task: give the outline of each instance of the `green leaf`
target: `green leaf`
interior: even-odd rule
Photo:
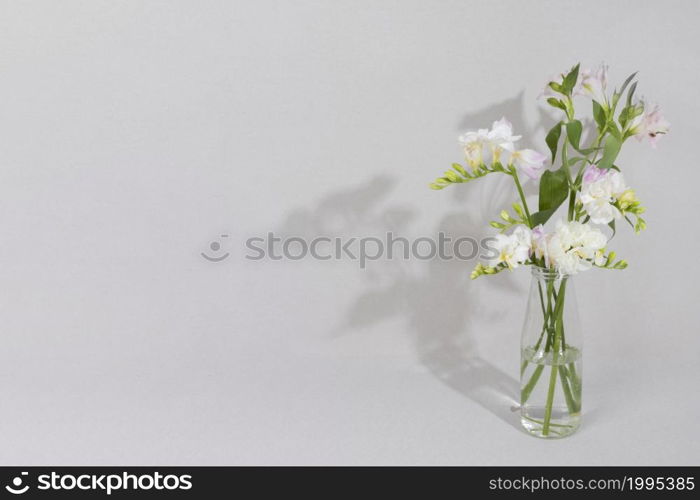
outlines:
[[[540,180],[539,203],[539,211],[531,215],[532,227],[542,224],[544,225],[551,217],[568,196],[569,191],[568,184],[568,180],[564,169],[561,168],[555,171],[545,171]]]
[[[615,220],[613,219],[612,221],[608,223],[609,226],[612,230],[612,234],[610,238],[608,239],[612,239],[615,235],[616,233],[616,229]]]
[[[622,133],[621,131],[615,123],[614,121],[609,121],[607,124],[607,129],[611,135],[615,136],[621,143],[622,141]]]
[[[551,209],[549,210],[539,211],[531,215],[532,226],[535,227],[540,224],[544,225],[551,217],[556,210],[557,209]]]
[[[627,78],[624,82],[620,89],[619,94],[620,95],[622,95],[629,84],[632,80],[637,74],[637,72],[635,72],[628,76]]]
[[[597,167],[603,169],[607,169],[611,168],[619,153],[621,148],[621,142],[617,136],[613,135],[608,135],[606,139],[603,152],[603,156],[599,162],[598,161]]]
[[[570,95],[574,88],[577,82],[580,64],[576,64],[572,69],[565,77],[562,84],[562,90],[566,95]]]
[[[637,75],[637,72],[634,72],[625,80],[619,91],[616,90],[613,95],[613,100],[612,104],[614,110],[620,98],[633,78]]]
[[[547,99],[547,103],[556,108],[566,111],[566,105],[560,100],[553,97],[551,97]]]
[[[596,101],[592,101],[593,109],[593,116],[595,121],[598,126],[599,131],[603,129],[607,121],[606,113],[602,106]]]
[[[548,133],[545,140],[551,152],[552,156],[552,162],[553,164],[556,156],[557,148],[561,133],[562,122],[558,122]]]
[[[623,129],[625,128],[627,123],[629,119],[629,115],[631,108],[627,106],[623,108],[618,117],[618,121]]]
[[[568,186],[568,181],[565,169],[561,168],[559,170],[553,171],[545,171],[540,179],[539,202],[539,211],[556,210],[567,197],[569,191]]]
[[[583,127],[581,122],[578,120],[573,120],[566,124],[567,134],[569,140],[575,149],[579,150],[579,145]]]
[[[631,106],[633,96],[637,86],[637,82],[634,82],[630,88],[627,95],[627,101],[626,99],[627,108]]]

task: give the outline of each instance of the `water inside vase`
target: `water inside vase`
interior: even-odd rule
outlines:
[[[573,346],[568,346],[556,354],[551,350],[547,352],[529,347],[523,349],[521,371],[521,422],[526,431],[536,436],[546,438],[559,438],[573,433],[580,426],[581,408],[581,351]],[[552,404],[547,404],[550,399]]]

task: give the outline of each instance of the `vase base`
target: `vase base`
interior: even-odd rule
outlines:
[[[521,412],[521,424],[525,431],[536,437],[546,439],[559,439],[570,435],[576,432],[580,426],[580,414],[570,414],[566,411],[556,410],[552,411],[548,424],[544,417],[545,413],[543,409],[528,408]]]

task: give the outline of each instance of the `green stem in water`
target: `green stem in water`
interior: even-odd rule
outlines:
[[[581,380],[576,372],[574,363],[572,361],[568,366],[568,376],[573,398],[576,404],[575,405],[576,412],[580,412],[581,408],[581,401],[582,393]]]
[[[552,309],[552,299],[554,292],[552,281],[547,281],[547,306],[545,311],[542,294],[540,297],[542,301],[542,307],[544,312],[543,329],[540,338],[535,346],[535,352],[538,350],[544,337],[545,331],[547,334],[545,348],[545,353],[549,352],[552,344],[552,333],[554,330],[549,324],[551,318],[553,314]],[[521,405],[525,405],[541,376],[545,365],[538,365],[533,372],[530,378],[521,391]],[[521,378],[528,363],[526,359],[521,367]]]
[[[546,310],[544,305],[544,301],[541,283],[538,281],[537,283],[539,295],[540,302],[544,320],[543,327],[538,340],[534,347],[534,352],[537,352],[543,340],[546,329],[546,324],[548,320]],[[524,373],[527,366],[528,362],[527,358],[522,361],[520,376],[522,377]]]
[[[543,431],[542,432],[543,436],[548,436],[549,432],[554,396],[559,365],[559,349],[561,338],[563,318],[563,307],[565,296],[566,277],[561,284],[554,313],[555,317],[555,322],[554,341],[552,357],[552,365],[544,417]]]
[[[524,419],[541,425],[543,424],[543,421],[526,416],[523,416]],[[567,424],[560,424],[550,423],[550,427],[564,427],[569,428],[573,427],[573,425]]]
[[[565,366],[559,366],[559,373],[561,384],[563,389],[568,411],[571,415],[577,413],[576,409],[577,405],[576,401],[572,394],[571,388],[569,382],[569,374]]]
[[[558,365],[554,364],[551,367],[551,372],[549,384],[547,400],[545,408],[545,413],[542,433],[544,436],[548,436],[549,432],[551,417],[553,400],[557,377],[558,369]]]
[[[528,382],[523,388],[521,392],[521,405],[523,407],[529,398],[541,375],[545,365],[539,364],[535,369],[531,377]]]

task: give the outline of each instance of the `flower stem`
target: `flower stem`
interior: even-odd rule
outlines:
[[[572,414],[576,413],[576,402],[573,396],[568,378],[569,374],[565,366],[559,366],[559,372],[561,384],[563,389],[568,411]]]
[[[543,424],[543,421],[531,417],[525,416],[523,416],[524,419],[541,425]],[[567,424],[560,424],[550,423],[550,427],[564,427],[569,428],[573,427],[573,425]]]
[[[516,169],[513,167],[511,167],[510,171],[515,183],[518,192],[523,205],[524,210],[527,218],[528,227],[532,228],[532,220],[525,197]]]
[[[553,364],[551,368],[551,372],[548,391],[547,400],[545,408],[544,422],[543,427],[542,433],[544,436],[548,436],[549,432],[551,417],[553,400],[557,377],[558,369],[558,365]]]
[[[552,340],[552,333],[553,329],[549,325],[550,319],[552,315],[552,296],[554,291],[551,281],[547,281],[547,306],[545,310],[543,295],[539,281],[538,284],[538,289],[540,293],[540,297],[543,314],[543,327],[538,341],[534,347],[536,353],[539,349],[545,333],[547,333],[545,348],[545,353],[550,351]],[[521,391],[521,405],[525,404],[540,377],[544,367],[543,365],[538,365]],[[521,377],[523,376],[528,362],[526,358],[521,366]]]
[[[527,384],[523,388],[521,392],[521,406],[525,405],[539,379],[544,368],[544,364],[538,364],[533,373]]]
[[[541,284],[539,281],[537,283],[539,295],[540,303],[544,319],[543,324],[542,330],[538,340],[534,347],[533,351],[537,352],[541,344],[545,334],[546,330],[546,326],[548,319],[547,312],[545,308],[543,294]],[[528,360],[527,358],[522,361],[520,375],[522,377],[528,364]]]
[[[557,377],[559,370],[559,351],[563,325],[563,309],[565,294],[566,278],[564,278],[561,283],[554,311],[555,323],[553,348],[552,357],[552,365],[548,391],[545,407],[545,412],[543,428],[542,432],[543,436],[548,436],[550,427],[551,416]]]

